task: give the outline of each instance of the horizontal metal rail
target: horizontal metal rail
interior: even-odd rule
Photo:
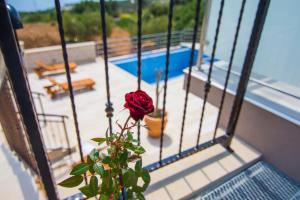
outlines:
[[[132,37],[123,37],[111,38],[107,39],[107,52],[110,57],[125,55],[129,53],[137,53],[138,49],[137,47],[138,41],[138,36]],[[167,46],[167,33],[157,33],[153,34],[149,34],[141,36],[141,50],[146,51],[164,48]],[[171,33],[171,37],[170,46],[174,46],[178,45],[182,42],[192,42],[193,38],[193,30],[187,29],[188,30],[176,31]],[[103,46],[102,42],[96,43],[96,53],[99,57],[103,55]],[[197,41],[199,41],[200,34],[199,30],[197,36]]]
[[[36,115],[40,116],[53,117],[59,117],[68,119],[69,117],[66,115],[51,114],[47,113],[39,113]]]
[[[226,135],[224,135],[219,137],[214,140],[209,141],[198,145],[197,147],[193,147],[188,149],[181,152],[181,154],[175,154],[166,158],[162,159],[160,163],[159,161],[151,164],[144,167],[146,169],[150,172],[154,171],[158,169],[166,166],[177,161],[187,157],[196,153],[204,150],[208,148],[217,144],[226,144],[229,139],[230,138]]]

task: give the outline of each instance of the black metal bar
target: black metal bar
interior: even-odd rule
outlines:
[[[144,168],[151,172],[175,162],[189,156],[206,149],[217,144],[226,144],[229,139],[229,137],[225,135],[224,135],[217,138],[213,141],[212,140],[204,143],[200,145],[199,144],[197,148],[193,147],[183,151],[182,152],[180,155],[176,154],[163,159],[160,162],[156,162],[146,166]]]
[[[159,163],[161,163],[162,159],[162,153],[163,141],[164,133],[165,113],[167,89],[168,78],[169,68],[170,50],[171,39],[172,25],[173,12],[174,2],[173,0],[170,0],[169,4],[168,23],[168,27],[167,42],[166,61],[165,73],[164,88],[163,105],[162,122],[161,129],[160,144]]]
[[[45,96],[43,93],[34,91],[31,91],[31,93],[36,95]]]
[[[224,5],[225,0],[221,0],[220,6],[217,23],[216,31],[214,39],[213,47],[212,52],[209,69],[207,80],[205,85],[205,89],[203,103],[201,115],[200,122],[197,139],[196,147],[198,147],[201,132],[203,124],[204,113],[208,95],[210,89],[211,83],[211,77],[214,60],[218,37],[221,23],[223,11]]]
[[[137,31],[137,38],[138,36],[137,49],[138,49],[137,54],[138,59],[137,62],[138,66],[137,64],[138,86],[138,90],[142,89],[141,88],[141,47],[142,43],[141,39],[142,31],[142,0],[138,0],[137,3],[137,11],[138,21],[137,26],[138,24]],[[140,145],[140,122],[138,122],[137,130],[138,138],[138,142]]]
[[[59,32],[61,43],[62,50],[67,79],[71,104],[73,117],[75,128],[77,139],[79,151],[81,162],[84,162],[84,158],[82,149],[81,142],[79,126],[78,119],[77,115],[75,102],[73,89],[71,76],[70,73],[70,69],[69,64],[67,51],[65,38],[64,34],[63,23],[60,1],[59,0],[55,0],[55,6],[57,19]],[[85,181],[87,184],[87,180],[85,175]]]
[[[62,122],[63,126],[64,133],[67,144],[68,150],[69,155],[71,156],[72,152],[71,151],[71,147],[69,139],[66,125],[65,121],[65,117],[61,117]]]
[[[231,140],[234,136],[235,130],[244,98],[246,92],[252,69],[261,36],[265,21],[268,11],[270,0],[260,0],[257,10],[255,20],[253,26],[252,31],[248,45],[248,47],[243,65],[243,67],[234,101],[231,112],[226,132],[231,138],[226,147],[230,147]]]
[[[53,117],[62,117],[67,119],[70,118],[66,115],[59,115],[55,114],[43,113],[39,113],[36,115],[40,116]]]
[[[226,92],[228,86],[230,75],[234,57],[236,46],[238,39],[239,32],[243,16],[246,0],[243,0],[242,3],[240,10],[238,21],[234,38],[233,46],[232,47],[230,59],[229,63],[225,80],[224,88],[222,94],[221,100],[220,102],[218,115],[217,119],[213,136],[213,140],[214,139],[216,138],[217,131],[219,124],[221,116],[225,98]]]
[[[105,13],[105,4],[104,0],[100,0],[100,13],[101,21],[102,27],[101,25],[102,32],[102,36],[103,52],[105,68],[106,89],[107,97],[106,109],[105,110],[107,118],[108,116],[109,124],[109,129],[110,135],[112,132],[112,120],[113,114],[114,108],[113,110],[110,94],[109,73],[108,62],[107,39]]]
[[[48,199],[58,200],[55,184],[48,161],[43,141],[41,137],[41,131],[37,117],[35,114],[35,111],[31,94],[29,88],[28,82],[26,80],[26,76],[21,56],[18,49],[10,19],[6,6],[6,0],[0,0],[0,25],[1,29],[0,34],[0,45],[5,63],[9,74],[14,91],[16,99],[26,130],[33,154],[37,162],[36,162],[39,172],[42,181],[47,195]]]
[[[45,112],[41,97],[41,94],[40,93],[36,93],[37,95],[38,100],[41,110],[41,111],[44,115]],[[45,116],[43,121],[45,126],[46,124],[46,119]]]
[[[181,129],[180,141],[179,148],[179,154],[181,154],[182,148],[183,135],[184,131],[185,122],[187,106],[188,98],[190,89],[191,75],[194,57],[195,48],[195,44],[196,42],[198,29],[199,23],[200,14],[201,4],[202,0],[198,0],[196,5],[195,16],[195,20],[193,36],[191,53],[189,63],[188,77],[187,82],[185,98],[183,114]]]
[[[138,58],[137,62],[137,66],[138,84],[138,90],[141,89],[141,43],[142,25],[142,0],[138,0],[137,3],[137,14],[138,18],[137,22],[137,36],[138,40],[137,45],[138,52],[137,53]]]

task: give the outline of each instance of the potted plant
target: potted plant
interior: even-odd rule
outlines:
[[[92,140],[98,144],[97,148],[93,149],[84,162],[74,166],[70,173],[71,177],[59,183],[60,186],[71,188],[81,185],[79,189],[86,199],[91,198],[102,200],[119,200],[122,196],[122,199],[145,199],[143,193],[149,185],[150,181],[150,176],[148,171],[142,167],[142,159],[141,155],[145,152],[144,148],[138,144],[138,141],[134,139],[132,130],[145,115],[153,112],[154,107],[152,100],[144,91],[138,90],[139,91],[127,93],[125,96],[125,103],[124,107],[129,110],[130,114],[124,124],[122,125],[116,122],[119,128],[118,131],[104,138],[93,138]],[[86,179],[86,185],[82,185],[83,179]],[[138,179],[142,179],[143,183],[138,184]]]
[[[156,97],[154,111],[145,116],[144,120],[146,125],[148,128],[148,132],[149,136],[154,137],[152,138],[157,138],[161,136],[162,116],[163,114],[162,109],[159,109],[159,104],[160,86],[160,81],[162,74],[163,73],[159,70],[157,70],[156,73]],[[166,127],[167,121],[167,115],[168,113],[166,111],[164,118],[164,128]]]

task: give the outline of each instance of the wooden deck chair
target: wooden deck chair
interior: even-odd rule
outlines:
[[[68,91],[69,89],[68,84],[67,82],[61,83],[57,82],[55,79],[47,77],[49,78],[47,78],[51,83],[51,85],[47,86],[44,87],[49,95],[53,98],[59,93],[64,93]],[[72,81],[72,85],[74,90],[85,89],[85,88],[89,89],[93,89],[94,84],[95,86],[95,81],[91,79],[82,79],[78,80]]]
[[[36,61],[35,64],[37,65],[33,70],[37,75],[40,79],[41,78],[46,74],[44,73],[57,73],[64,72],[65,70],[65,65],[63,64],[56,64],[50,65],[46,64],[42,61]],[[69,63],[70,71],[70,72],[74,72],[77,66],[77,64],[75,63]]]

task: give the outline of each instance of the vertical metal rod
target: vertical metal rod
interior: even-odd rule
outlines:
[[[230,59],[229,63],[225,80],[224,88],[222,94],[221,100],[220,102],[218,115],[217,120],[215,127],[213,138],[213,140],[215,140],[221,116],[225,98],[226,92],[228,86],[230,75],[234,57],[236,46],[238,39],[239,32],[242,20],[244,10],[245,6],[246,0],[243,0],[242,3],[239,15],[238,21],[234,38],[233,46],[232,47]]]
[[[198,133],[196,146],[195,147],[197,148],[199,143],[201,131],[202,130],[204,114],[208,95],[210,89],[211,83],[211,77],[214,60],[218,37],[220,28],[223,11],[224,5],[224,1],[226,0],[221,0],[219,12],[217,23],[216,31],[214,39],[213,47],[212,52],[209,69],[207,80],[205,86],[204,98],[203,103],[201,115],[199,128]]]
[[[71,151],[71,147],[69,139],[66,125],[65,121],[65,117],[63,115],[61,118],[63,126],[64,133],[67,144],[69,154],[71,157],[72,152]]]
[[[109,75],[108,64],[107,45],[106,25],[105,14],[105,4],[104,0],[100,0],[100,13],[101,21],[102,27],[101,25],[102,31],[102,38],[104,57],[105,70],[106,82],[107,102],[105,111],[106,111],[108,119],[109,119],[109,126],[110,134],[112,134],[112,123],[113,109],[112,104],[110,98],[110,94]],[[126,200],[125,188],[123,186],[123,181],[122,172],[119,176],[120,180],[120,184],[122,189],[122,199],[125,200]]]
[[[110,94],[109,73],[108,63],[108,59],[107,40],[106,29],[105,10],[105,4],[104,0],[100,0],[100,13],[101,21],[102,27],[101,25],[102,32],[102,36],[103,52],[105,68],[106,89],[107,97],[106,110],[105,108],[106,115],[108,118],[109,124],[109,128],[110,136],[112,133],[112,120],[113,114],[114,108],[113,110]]]
[[[71,76],[70,73],[70,69],[69,64],[67,51],[65,38],[64,34],[63,23],[60,1],[59,0],[55,0],[55,4],[56,12],[57,19],[59,32],[61,43],[63,57],[66,73],[67,82],[68,82],[69,93],[71,104],[73,117],[75,128],[77,139],[79,151],[81,162],[84,162],[84,158],[82,149],[81,142],[79,126],[78,119],[77,115],[75,102],[73,89]],[[87,180],[85,175],[85,181],[87,184]]]
[[[138,0],[137,3],[137,11],[138,21],[137,26],[138,24],[137,31],[137,38],[138,36],[137,46],[138,52],[137,50],[138,63],[137,61],[138,67],[137,65],[138,84],[138,90],[142,89],[141,88],[141,47],[142,43],[141,39],[142,31],[142,0]],[[137,126],[138,136],[138,142],[140,145],[140,122],[138,122],[138,128]]]
[[[230,138],[227,145],[228,149],[230,147],[231,141],[234,135],[241,108],[242,106],[247,87],[250,77],[257,50],[261,36],[265,21],[268,11],[270,0],[260,0],[258,6],[255,19],[253,26],[252,31],[248,45],[248,47],[245,58],[237,90],[232,108],[227,128],[226,133]]]
[[[48,161],[43,141],[41,137],[41,131],[34,107],[33,102],[26,77],[26,75],[20,53],[18,49],[9,15],[6,6],[6,0],[0,0],[0,25],[1,29],[0,34],[0,45],[3,55],[4,60],[9,74],[19,108],[26,130],[31,147],[34,155],[41,179],[43,183],[46,193],[48,199],[58,200],[58,197],[54,181]]]
[[[39,105],[40,105],[41,111],[43,115],[45,114],[44,108],[41,97],[41,94],[37,93],[38,97]],[[44,115],[43,117],[44,126],[46,126],[46,117]]]
[[[160,145],[159,161],[160,165],[162,164],[162,150],[163,146],[164,128],[165,119],[166,102],[167,90],[168,78],[169,68],[170,50],[171,40],[172,26],[173,10],[174,4],[174,0],[170,0],[169,4],[168,23],[167,45],[166,58],[165,76],[164,85],[163,107],[162,120],[161,128]]]
[[[179,155],[181,155],[182,147],[183,136],[185,123],[186,114],[188,98],[190,89],[191,77],[192,68],[194,59],[195,47],[195,45],[197,37],[199,23],[201,4],[201,2],[203,1],[199,0],[197,2],[195,13],[195,20],[193,36],[191,53],[189,63],[188,77],[187,82],[185,98],[184,105],[183,115],[181,129],[180,141],[179,148]]]

